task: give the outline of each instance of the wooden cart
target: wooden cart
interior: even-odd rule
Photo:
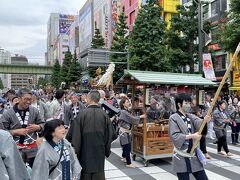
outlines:
[[[168,120],[162,120],[158,123],[147,123],[146,118],[145,118],[142,124],[133,127],[132,132],[132,157],[134,161],[137,157],[141,157],[143,160],[145,166],[148,166],[149,160],[154,159],[171,157],[173,152],[173,146],[170,138],[168,135]],[[144,108],[148,100],[149,100],[146,94],[146,90],[147,86],[158,85],[164,85],[171,86],[171,85],[175,86],[184,85],[184,87],[193,86],[194,89],[197,86],[212,85],[216,84],[208,80],[207,80],[200,75],[192,74],[165,73],[157,72],[142,71],[126,70],[124,76],[116,83],[119,84],[132,85],[132,96],[134,97],[135,86],[142,86],[144,90]]]
[[[139,126],[134,126],[132,130],[132,156],[133,160],[135,160],[137,156],[142,158],[144,163],[144,166],[148,166],[149,160],[153,159],[170,157],[172,156],[173,146],[171,141],[168,135],[168,125],[166,124],[160,124],[148,123],[150,124],[146,124],[146,128],[144,128],[144,124],[143,124]],[[146,144],[146,146],[143,145]]]

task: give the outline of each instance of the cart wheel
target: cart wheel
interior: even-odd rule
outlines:
[[[145,167],[148,167],[149,163],[149,161],[144,159],[144,161],[143,162]]]
[[[136,154],[133,154],[132,157],[133,161],[137,160],[136,159]]]

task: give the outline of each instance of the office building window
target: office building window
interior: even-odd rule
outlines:
[[[211,16],[214,16],[218,14],[218,10],[217,1],[215,1],[211,3]]]
[[[135,11],[134,11],[130,13],[130,20],[129,24],[132,25],[133,25],[135,18]]]
[[[218,40],[219,36],[219,32],[220,34],[218,27],[212,27],[211,32],[211,37],[213,42],[214,40],[214,42]]]
[[[225,70],[226,68],[226,60],[227,56],[225,53],[224,55],[216,56],[214,58],[214,62],[215,68],[213,68],[217,71]]]
[[[220,5],[220,7],[221,11],[226,11],[227,9],[227,0],[221,0]]]
[[[204,7],[203,5],[203,20],[205,20],[209,18],[209,5],[205,5]]]
[[[133,3],[134,0],[129,0],[129,7],[131,7]]]

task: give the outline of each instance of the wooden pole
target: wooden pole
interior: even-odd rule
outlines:
[[[147,123],[146,110],[145,106],[146,94],[146,85],[144,85],[143,88],[143,93],[144,91],[143,98],[143,104],[142,111],[143,109],[143,114],[145,114],[145,116],[143,122],[143,156],[144,158],[147,153],[148,153],[147,150]]]
[[[217,100],[217,96],[218,97],[225,82],[229,75],[233,65],[235,62],[237,58],[238,54],[240,50],[240,41],[233,56],[233,58],[229,65],[219,86],[216,93],[215,94],[214,98],[209,109],[208,108],[207,116],[210,116]],[[204,120],[201,125],[199,129],[198,134],[201,134],[207,122]],[[195,149],[197,146],[199,142],[199,140],[195,140],[193,146],[191,150],[191,154],[193,154]]]

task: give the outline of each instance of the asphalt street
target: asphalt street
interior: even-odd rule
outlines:
[[[110,157],[106,159],[105,170],[106,178],[114,180],[156,180],[176,180],[177,178],[174,172],[172,171],[171,158],[157,159],[151,160],[148,167],[145,167],[141,158],[137,157],[136,160],[131,162],[137,167],[135,168],[127,168],[125,163],[121,161],[122,150],[120,146],[118,140],[112,144],[112,153]],[[206,172],[210,180],[240,180],[240,145],[231,145],[231,141],[228,137],[229,150],[235,155],[230,158],[217,155],[216,145],[212,143],[212,140],[207,140],[207,150],[212,158],[210,159],[205,167]],[[191,177],[191,180],[195,178]]]

